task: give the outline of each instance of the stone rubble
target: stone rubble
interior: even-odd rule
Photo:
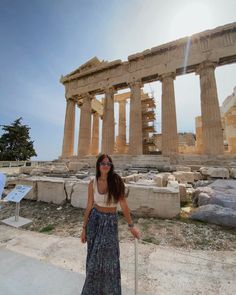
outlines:
[[[119,172],[129,192],[129,196],[127,200],[130,209],[132,213],[138,216],[151,217],[174,218],[180,215],[181,209],[181,204],[192,204],[193,215],[190,211],[191,218],[196,218],[197,210],[202,211],[201,207],[209,205],[215,205],[236,210],[236,184],[235,176],[236,168],[232,165],[229,167],[199,167],[198,171],[195,166],[193,172],[190,166],[176,165],[167,165],[159,166],[158,169],[153,168],[136,167],[129,165],[125,170],[119,169]],[[33,167],[21,167],[19,175],[12,177],[8,175],[6,190],[12,189],[15,185],[20,184],[31,185],[33,188],[25,198],[27,199],[41,201],[61,205],[68,201],[75,207],[86,208],[87,202],[87,186],[90,180],[95,175],[95,171],[85,162],[76,173],[72,173],[65,163],[55,163],[55,164]],[[234,221],[230,221],[229,224],[234,224]],[[118,206],[118,212],[122,209]],[[230,217],[235,215],[230,213]],[[210,218],[206,220],[209,222]]]

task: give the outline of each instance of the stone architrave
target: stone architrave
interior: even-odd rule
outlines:
[[[113,87],[109,88],[105,88],[105,95],[104,106],[103,115],[102,136],[102,153],[105,153],[110,155],[113,154],[114,150],[115,133],[114,114],[114,95],[115,91]]]
[[[169,73],[161,76],[162,86],[162,155],[172,155],[178,153],[178,139],[177,128],[176,111],[175,100],[174,85],[175,73]]]
[[[200,64],[197,70],[197,74],[199,74],[200,78],[201,100],[201,106],[202,128],[202,133],[203,153],[209,155],[214,155],[223,154],[224,150],[223,138],[223,134],[219,104],[215,76],[215,63],[206,61]]]
[[[87,93],[82,96],[83,101],[83,105],[81,106],[80,121],[79,133],[78,148],[78,156],[84,156],[88,154],[89,152],[91,137],[91,104],[92,96]]]
[[[90,154],[95,155],[97,155],[99,151],[99,114],[97,112],[93,112],[93,119],[92,132],[92,136],[90,150]]]
[[[117,143],[118,153],[123,153],[125,152],[126,140],[126,100],[122,100],[124,101],[119,101],[119,121],[118,130]]]
[[[74,150],[74,142],[75,122],[75,101],[73,98],[69,98],[67,99],[66,110],[65,118],[64,131],[63,143],[62,154],[62,158],[70,157],[73,156]]]
[[[141,89],[142,85],[141,81],[137,81],[130,83],[131,94],[130,101],[130,118],[129,139],[129,154],[134,155],[139,155],[143,154],[142,129],[142,115],[141,94]]]

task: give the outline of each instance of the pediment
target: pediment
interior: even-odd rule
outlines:
[[[67,75],[67,77],[71,76],[77,73],[82,73],[87,71],[88,70],[95,68],[100,65],[104,63],[104,61],[101,62],[96,56],[90,59],[75,70],[74,71]]]

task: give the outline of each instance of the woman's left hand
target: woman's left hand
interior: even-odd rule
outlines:
[[[138,228],[134,227],[130,228],[129,229],[135,238],[136,238],[140,239],[141,234]]]

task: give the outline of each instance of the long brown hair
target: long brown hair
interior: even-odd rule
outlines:
[[[98,158],[96,164],[96,179],[98,182],[98,179],[101,175],[100,168],[100,164],[103,160],[104,158],[108,158],[110,163],[111,163],[110,169],[108,173],[107,179],[108,187],[108,195],[107,204],[110,204],[112,200],[112,196],[113,198],[115,203],[118,203],[119,199],[124,197],[125,189],[125,187],[122,179],[114,170],[114,165],[110,156],[106,154],[100,154]]]

